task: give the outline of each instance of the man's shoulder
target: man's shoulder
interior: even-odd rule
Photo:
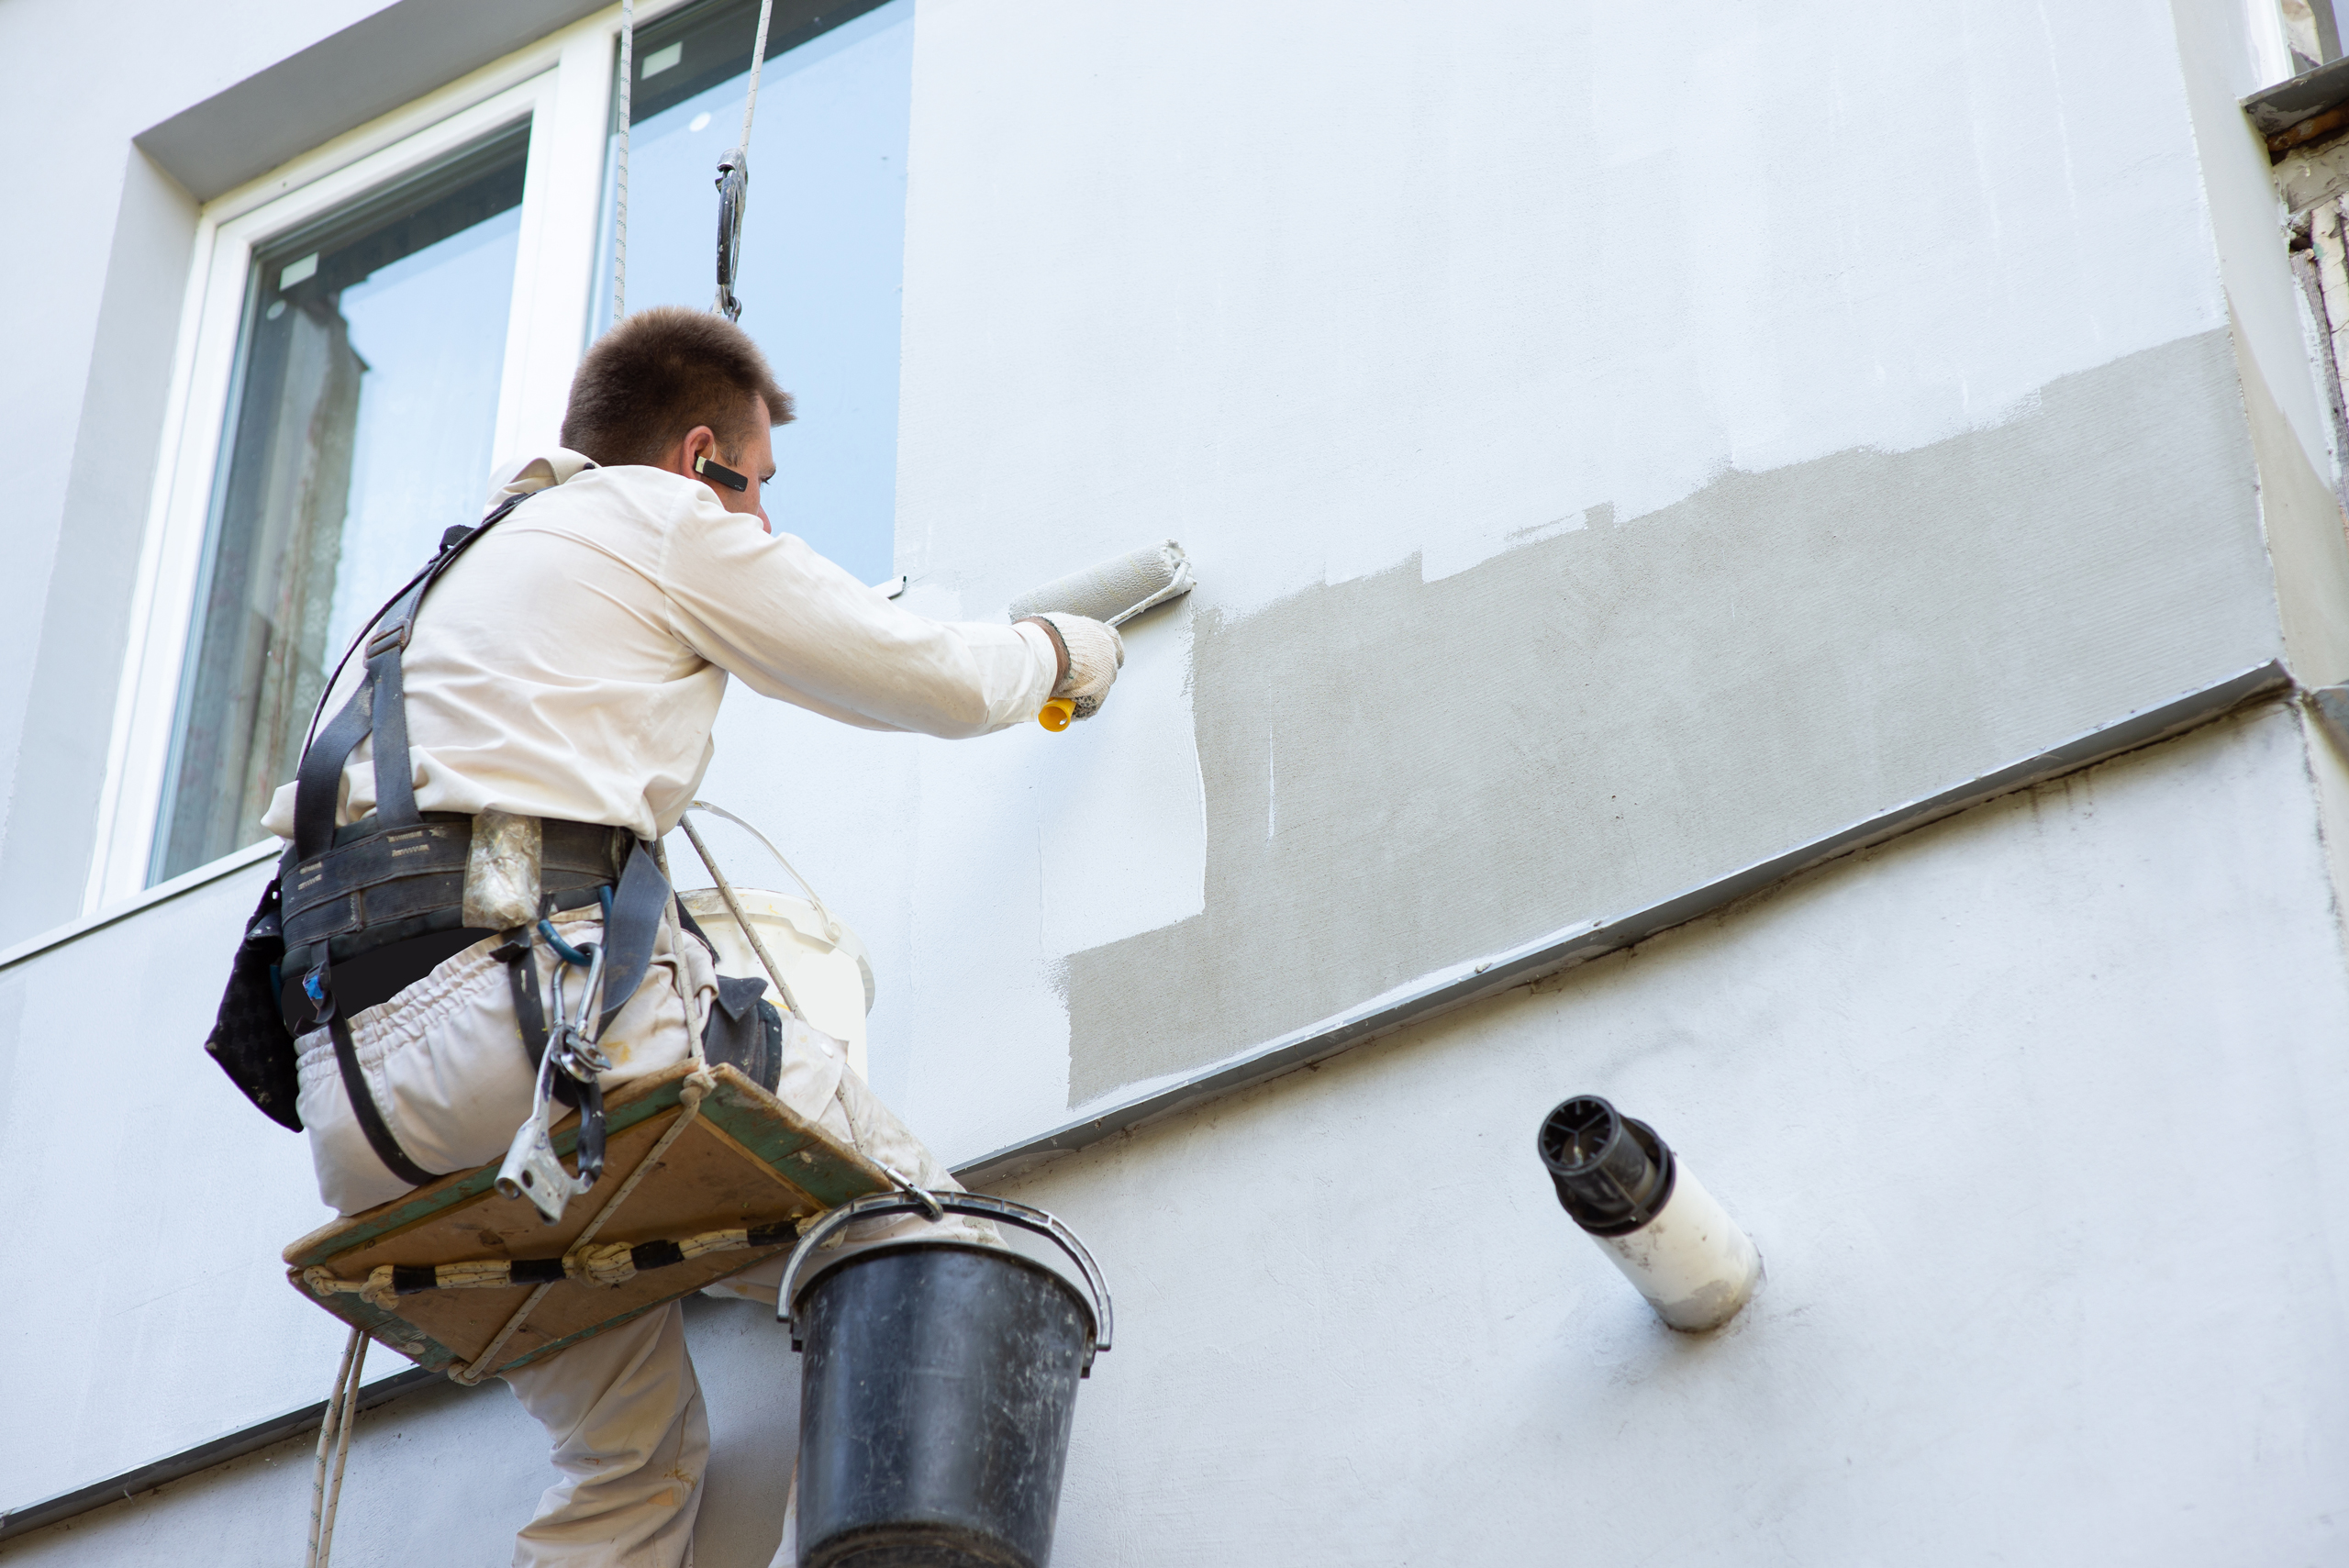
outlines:
[[[511,524],[500,527],[517,539],[534,534],[570,534],[632,553],[655,547],[659,539],[693,511],[696,484],[656,468],[629,465],[588,468],[562,483],[535,492],[510,514]]]

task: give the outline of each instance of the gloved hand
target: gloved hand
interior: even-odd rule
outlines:
[[[1122,639],[1115,628],[1099,620],[1057,612],[1046,612],[1033,618],[1049,623],[1067,654],[1067,672],[1049,695],[1072,701],[1075,718],[1087,718],[1098,710],[1121,668],[1124,655]]]

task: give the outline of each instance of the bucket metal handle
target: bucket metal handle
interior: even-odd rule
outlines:
[[[1081,1375],[1088,1376],[1095,1353],[1111,1349],[1113,1310],[1105,1279],[1088,1251],[1067,1226],[1046,1211],[996,1196],[954,1191],[925,1191],[915,1189],[871,1195],[830,1210],[800,1237],[784,1269],[778,1293],[777,1318],[790,1332],[793,1351],[803,1350],[803,1333],[794,1311],[796,1278],[807,1260],[829,1235],[857,1219],[895,1212],[922,1213],[934,1221],[945,1211],[996,1220],[1041,1235],[1056,1243],[1078,1265],[1092,1296],[1097,1333],[1086,1351]]]

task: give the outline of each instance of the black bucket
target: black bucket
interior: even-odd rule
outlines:
[[[1110,1301],[1098,1270],[1078,1240],[1050,1214],[997,1197],[945,1192],[882,1194],[834,1210],[801,1239],[785,1272],[779,1315],[791,1325],[794,1349],[804,1351],[797,1500],[797,1562],[801,1568],[1042,1568],[1048,1562],[1078,1382],[1110,1341]],[[828,1234],[860,1218],[923,1210],[947,1211],[1008,1223],[1051,1238],[1076,1262],[1094,1296],[1089,1303],[1056,1272],[1005,1248],[918,1240],[876,1247],[818,1273],[796,1301],[799,1269]]]

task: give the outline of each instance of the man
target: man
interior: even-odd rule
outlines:
[[[300,784],[280,789],[263,822],[282,837],[325,842],[368,832],[377,803],[376,751],[396,755],[400,710],[416,811],[543,819],[551,884],[558,843],[614,844],[616,865],[675,826],[712,757],[711,727],[730,674],[758,692],[853,725],[953,738],[981,735],[1027,719],[1054,695],[1095,712],[1123,660],[1115,630],[1082,617],[1049,615],[1012,625],[934,622],[904,611],[769,523],[759,488],[774,473],[770,428],[791,419],[791,404],[749,337],[718,316],[667,307],[635,315],[592,348],[574,380],[559,450],[519,463],[490,499],[525,497],[459,556],[420,601],[396,671],[405,707],[350,704],[374,724],[332,782],[333,824],[302,824]],[[325,1202],[349,1215],[400,1195],[420,1178],[498,1160],[530,1107],[534,1073],[522,1040],[555,963],[442,910],[439,930],[315,963],[310,974],[297,1051],[298,1105]],[[709,1442],[702,1402],[674,1304],[506,1378],[549,1432],[561,1478],[517,1540],[517,1564],[677,1565],[686,1560]],[[606,1086],[684,1061],[709,1021],[716,983],[710,953],[662,909],[638,984],[602,1029]],[[894,1140],[918,1184],[942,1186],[952,1178],[867,1096],[853,1113]],[[605,940],[593,888],[550,900],[567,942]],[[367,679],[354,663],[328,709]],[[329,775],[321,772],[306,798],[322,814]]]

